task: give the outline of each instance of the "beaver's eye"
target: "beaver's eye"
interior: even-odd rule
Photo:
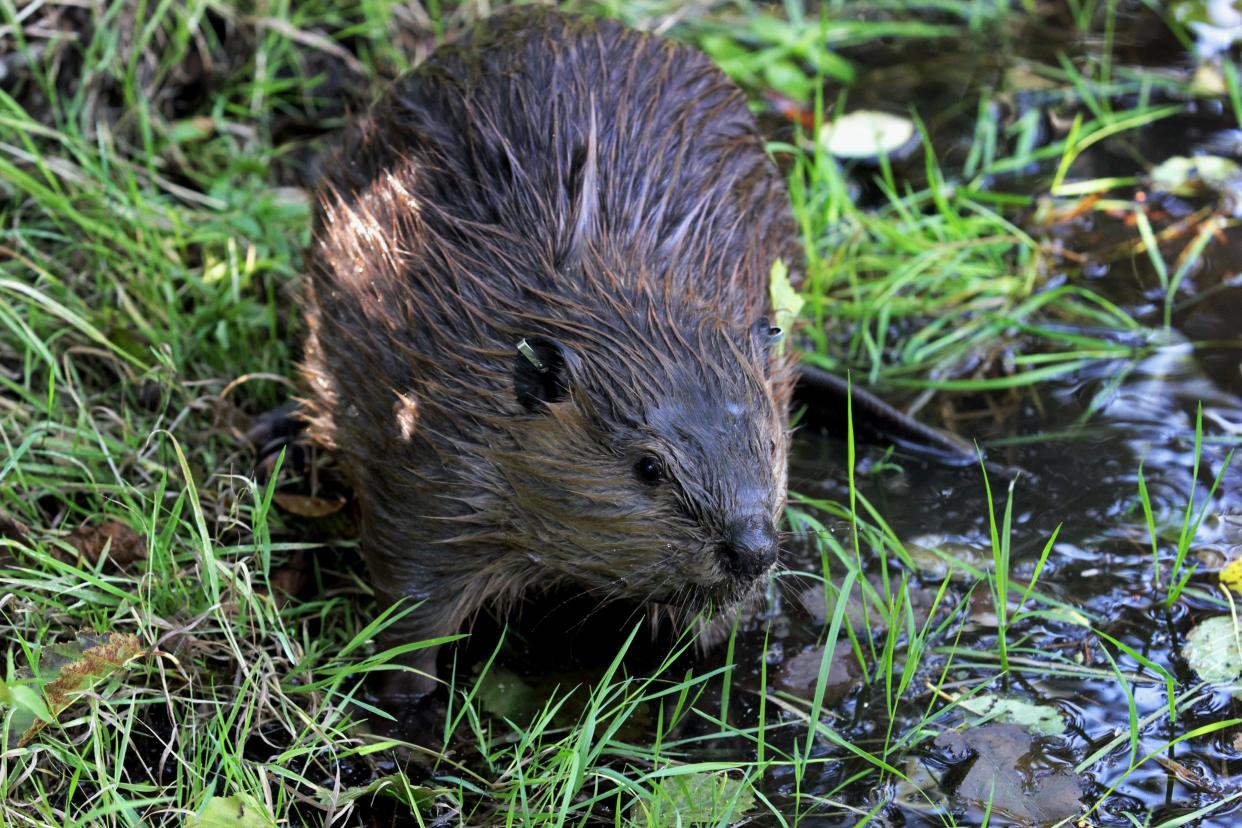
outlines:
[[[663,474],[661,466],[658,460],[652,456],[648,455],[643,457],[636,463],[634,468],[636,476],[639,481],[647,485],[656,485],[662,480]]]

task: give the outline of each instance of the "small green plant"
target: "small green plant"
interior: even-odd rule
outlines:
[[[1165,590],[1163,602],[1167,610],[1177,602],[1195,570],[1195,564],[1187,565],[1187,556],[1232,460],[1234,449],[1229,450],[1216,473],[1203,501],[1196,510],[1196,492],[1199,488],[1203,443],[1203,413],[1201,402],[1196,408],[1191,487],[1183,513],[1180,528],[1175,539],[1167,586],[1163,582],[1160,552],[1161,539],[1141,463],[1138,470],[1138,492],[1151,544],[1153,564],[1153,584],[1157,590]]]

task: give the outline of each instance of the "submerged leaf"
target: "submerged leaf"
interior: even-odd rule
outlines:
[[[837,704],[861,682],[861,672],[857,659],[848,641],[838,641],[829,661],[823,678],[825,690],[824,703],[829,706]],[[776,681],[784,688],[795,694],[806,693],[804,697],[809,698],[820,680],[825,648],[821,646],[815,646],[806,649],[783,662],[780,667]]]
[[[488,712],[501,718],[518,719],[529,716],[539,709],[542,699],[527,682],[515,672],[502,668],[493,668],[480,678],[477,693],[479,705]]]
[[[1238,635],[1231,617],[1222,615],[1206,619],[1189,632],[1182,652],[1193,670],[1205,681],[1215,684],[1230,684],[1242,677],[1242,652],[1239,648]]]
[[[743,781],[721,774],[705,772],[693,772],[665,777],[658,781],[650,801],[639,805],[649,810],[644,821],[650,825],[694,825],[732,823],[754,806],[755,797],[749,785]]]
[[[960,732],[945,732],[935,739],[936,748],[953,757],[951,764],[966,768],[952,793],[959,802],[980,810],[990,806],[993,816],[1002,815],[1008,819],[1007,823],[1049,825],[1071,818],[1080,811],[1084,780],[1067,767],[1050,763],[1040,749],[1037,740],[1020,727],[1008,724],[990,724]],[[952,769],[944,774],[945,784],[960,777]]]

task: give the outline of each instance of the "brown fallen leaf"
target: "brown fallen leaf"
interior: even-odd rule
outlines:
[[[291,555],[287,564],[274,570],[271,574],[269,581],[272,591],[272,596],[277,606],[283,606],[292,598],[297,597],[308,583],[309,577],[307,570],[308,553],[304,550],[297,550]]]
[[[30,545],[29,538],[30,528],[0,509],[0,539],[7,539],[26,546]]]
[[[809,699],[818,681],[824,653],[824,646],[815,646],[806,649],[783,662],[775,680],[784,689]],[[861,673],[858,662],[848,641],[838,641],[829,659],[829,668],[826,676],[824,704],[830,706],[838,704],[859,682]]]
[[[276,492],[272,499],[284,510],[301,517],[314,518],[325,517],[339,512],[346,504],[346,498],[328,499],[305,495]]]
[[[123,523],[111,520],[100,524],[83,524],[72,531],[66,540],[78,551],[80,557],[92,563],[98,562],[107,548],[108,558],[116,565],[122,567],[147,558],[147,546],[145,538]],[[59,554],[56,556],[67,561],[67,555]]]
[[[48,709],[55,719],[85,692],[144,652],[139,639],[133,634],[112,633],[103,643],[87,647],[74,659],[62,665],[56,679],[44,685],[43,690]],[[37,719],[23,734],[18,743],[19,747],[28,744],[46,724]],[[80,642],[90,643],[94,640],[92,636],[80,636]]]
[[[1039,741],[1023,728],[1016,725],[992,723],[968,729],[962,732],[948,731],[937,736],[934,742],[936,748],[953,757],[956,767],[945,774],[944,784],[955,778],[948,792],[961,804],[981,811],[990,805],[994,817],[1002,816],[1019,825],[1048,825],[1070,819],[1082,809],[1080,801],[1086,781],[1069,767],[1049,762],[1042,752]]]

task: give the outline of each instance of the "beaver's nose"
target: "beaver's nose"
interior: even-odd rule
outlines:
[[[771,520],[758,514],[734,520],[727,530],[720,551],[728,569],[735,574],[744,577],[755,578],[767,571],[776,560],[778,549],[778,537]]]

